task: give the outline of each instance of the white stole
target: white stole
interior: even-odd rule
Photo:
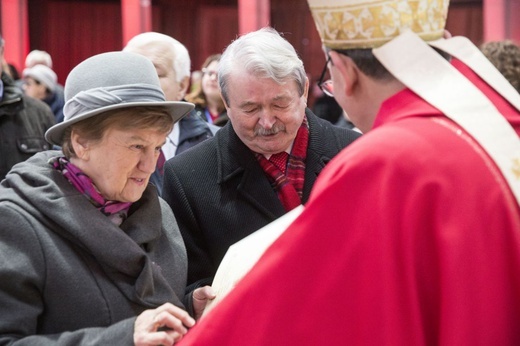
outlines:
[[[485,95],[453,66],[431,48],[428,44],[412,32],[406,32],[386,44],[373,50],[374,55],[393,76],[426,101],[439,110],[469,133],[481,146],[497,165],[511,189],[520,206],[520,140],[513,128]],[[469,40],[456,37],[451,39],[434,41],[432,45],[459,59],[476,73],[520,111],[520,96],[497,70]]]

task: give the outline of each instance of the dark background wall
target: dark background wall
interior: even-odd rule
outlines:
[[[69,72],[77,63],[90,56],[98,53],[123,49],[120,0],[28,0],[29,14],[30,49],[40,49],[48,51],[53,56],[54,68],[58,75],[60,82],[64,83]],[[152,22],[153,30],[173,36],[188,48],[192,61],[192,70],[198,69],[208,55],[222,51],[238,34],[238,19],[237,0],[152,0]],[[292,43],[300,55],[311,78],[317,78],[325,62],[319,39],[306,0],[272,0],[271,5],[271,23],[265,23],[284,33],[286,39]],[[469,37],[476,45],[482,42],[482,0],[451,0],[450,11],[448,16],[447,29],[455,35],[463,35]]]

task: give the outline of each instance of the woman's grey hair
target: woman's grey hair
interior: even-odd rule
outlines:
[[[261,78],[270,78],[279,84],[283,84],[292,79],[296,82],[300,96],[304,94],[306,81],[306,75],[302,61],[298,56],[293,46],[276,31],[273,28],[267,27],[244,35],[235,40],[227,47],[222,55],[218,68],[218,79],[223,99],[229,106],[228,89],[229,76],[238,68],[243,68],[249,73]]]
[[[189,54],[187,48],[181,43],[172,37],[167,35],[155,32],[146,32],[135,36],[130,40],[124,48],[123,51],[133,52],[137,49],[141,49],[145,46],[152,45],[161,45],[168,48],[173,57],[173,67],[176,77],[176,82],[180,83],[184,78],[190,76],[191,63]]]

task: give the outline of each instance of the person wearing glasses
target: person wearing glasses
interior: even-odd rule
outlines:
[[[296,207],[306,203],[317,177],[329,161],[340,151],[360,136],[357,132],[336,126],[316,116],[306,107],[309,84],[303,65],[293,46],[272,28],[265,28],[242,36],[229,45],[223,54],[218,67],[218,82],[230,121],[212,138],[191,149],[188,155],[179,155],[168,161],[165,166],[163,197],[171,206],[183,235],[188,254],[188,284],[210,283],[228,247]]]
[[[200,82],[194,86],[194,90],[185,96],[187,101],[195,104],[194,112],[205,121],[216,126],[221,127],[227,123],[229,119],[226,113],[226,109],[220,94],[218,84],[218,65],[222,54],[214,54],[207,57],[202,66],[201,70],[202,76]]]
[[[335,157],[320,175],[305,209],[235,288],[190,333],[182,345],[232,344],[271,345],[520,345],[520,298],[520,105],[520,95],[469,40],[463,37],[443,38],[448,1],[417,1],[382,2],[367,0],[308,0],[327,57],[332,78],[322,86],[336,98],[352,120],[365,134]],[[223,331],[231,318],[235,321],[232,331]],[[379,17],[370,14],[388,14]]]

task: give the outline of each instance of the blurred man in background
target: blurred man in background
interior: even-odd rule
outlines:
[[[48,106],[42,102],[33,98],[24,95],[21,89],[17,86],[13,80],[3,69],[2,65],[0,65],[1,80],[0,81],[0,181],[4,179],[6,174],[14,164],[21,162],[32,156],[34,153],[50,149],[51,145],[45,140],[44,135],[47,129],[56,123],[54,117]],[[4,60],[4,40],[0,34],[0,61]]]

